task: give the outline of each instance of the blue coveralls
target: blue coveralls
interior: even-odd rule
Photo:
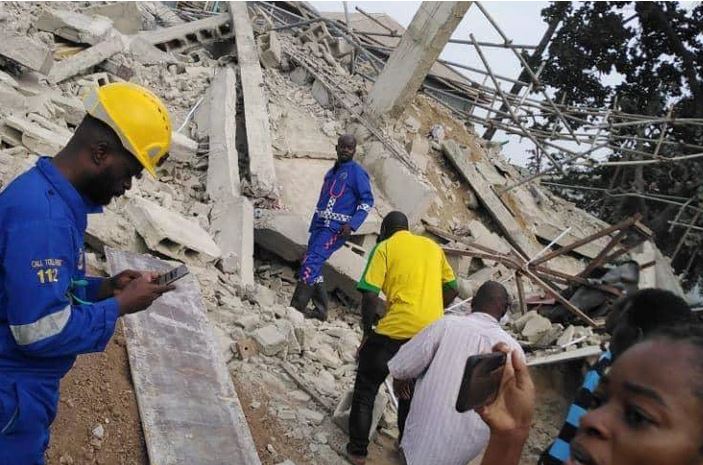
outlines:
[[[337,250],[342,247],[345,242],[341,234],[341,227],[348,223],[353,231],[357,230],[364,222],[374,202],[368,174],[359,164],[352,160],[341,164],[336,164],[325,176],[318,203],[309,228],[310,235],[306,253],[301,264],[300,275],[300,280],[309,286],[323,281],[321,270],[326,260]]]
[[[82,197],[54,166],[49,158],[41,158],[36,166],[16,179],[0,195],[0,465],[35,465],[44,463],[43,456],[49,440],[49,428],[56,414],[60,380],[72,366],[78,354],[102,351],[112,336],[119,313],[117,300],[111,298],[92,304],[80,302],[94,301],[103,279],[85,277],[83,245],[88,213],[98,213],[102,209]]]

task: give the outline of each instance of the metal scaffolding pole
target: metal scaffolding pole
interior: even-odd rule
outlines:
[[[513,111],[507,100],[488,63],[483,53],[475,40],[474,34],[470,34],[470,38],[484,66],[488,72],[490,77],[504,102],[508,105],[508,110],[515,123],[528,135],[527,137],[540,149],[541,149],[559,171],[563,174],[566,174],[560,164],[548,153],[546,151],[540,142],[529,133],[519,120]]]

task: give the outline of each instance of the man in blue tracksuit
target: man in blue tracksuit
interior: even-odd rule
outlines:
[[[87,101],[87,115],[66,146],[53,158],[40,158],[36,165],[7,186],[0,196],[0,465],[42,465],[49,438],[49,427],[56,414],[60,380],[72,366],[78,354],[102,351],[112,336],[118,316],[144,309],[163,293],[173,288],[152,283],[154,274],[128,270],[110,278],[86,278],[83,242],[88,214],[101,212],[101,207],[130,188],[132,177],[140,175],[143,166],[151,171],[166,154],[170,143],[170,123],[165,108],[155,96],[139,86],[121,83],[100,87]],[[142,147],[150,147],[149,159],[135,154],[144,155]]]
[[[309,229],[310,235],[306,252],[303,258],[299,274],[299,280],[290,305],[309,317],[326,320],[328,303],[328,298],[322,274],[322,268],[327,259],[337,250],[342,247],[353,231],[357,230],[365,220],[374,202],[368,174],[353,158],[356,150],[356,141],[353,135],[345,134],[338,139],[336,148],[338,159],[334,166],[325,176],[319,199]],[[308,311],[307,306],[312,297],[315,307]]]

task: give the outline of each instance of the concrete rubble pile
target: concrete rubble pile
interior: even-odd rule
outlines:
[[[399,118],[362,122],[363,100],[372,85],[358,74],[348,74],[353,46],[319,22],[299,29],[270,31],[274,19],[261,9],[240,4],[232,15],[225,10],[187,22],[160,3],[123,2],[80,9],[77,4],[8,3],[0,5],[3,39],[0,44],[0,189],[33,164],[38,156],[52,156],[64,146],[84,114],[81,98],[90,87],[126,79],[149,87],[166,102],[174,125],[172,156],[158,171],[158,181],[144,175],[125,196],[107,207],[103,215],[90,215],[87,236],[90,266],[104,270],[104,246],[146,253],[185,263],[200,282],[204,301],[234,382],[264,391],[271,402],[249,404],[249,410],[264,409],[288,429],[291,440],[309,444],[297,452],[312,463],[337,463],[346,437],[336,425],[344,425],[345,406],[355,378],[355,352],[361,339],[355,285],[377,236],[382,216],[397,208],[409,215],[414,231],[425,231],[448,247],[463,248],[462,241],[473,241],[502,253],[511,252],[511,241],[452,162],[449,153],[469,158],[493,187],[505,186],[520,178],[517,170],[504,159],[495,145],[484,142],[438,103],[420,94]],[[357,159],[371,174],[376,203],[365,224],[325,267],[325,277],[335,298],[328,322],[309,321],[288,306],[295,282],[294,270],[305,249],[308,225],[324,174],[334,164],[336,138],[349,131],[359,140]],[[583,235],[597,231],[604,223],[538,187],[522,187],[507,195],[520,212],[513,211],[537,247],[571,225]],[[561,351],[600,344],[603,337],[577,322],[564,327],[534,312],[513,315],[509,327],[530,350]],[[448,256],[459,280],[461,299],[467,299],[488,278],[504,282],[511,292],[516,292],[511,270],[487,259]],[[380,430],[395,436],[395,411],[383,392],[376,403]],[[588,255],[576,254],[559,259],[558,268],[576,273],[587,265]],[[271,448],[267,452],[282,463],[289,458]],[[541,290],[526,283],[526,294],[539,296]],[[430,233],[444,230],[446,237]]]

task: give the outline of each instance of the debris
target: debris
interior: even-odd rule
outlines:
[[[288,343],[287,338],[275,325],[268,325],[258,329],[252,333],[252,336],[258,345],[260,352],[268,356],[274,356],[286,348]]]
[[[229,202],[240,195],[240,182],[238,158],[235,135],[236,131],[233,126],[236,116],[236,76],[234,70],[230,67],[224,67],[217,73],[208,92],[209,102],[207,108],[209,112],[208,129],[210,149],[208,159],[207,192],[212,200]]]
[[[353,391],[347,391],[341,398],[341,399],[335,410],[332,418],[334,423],[347,433],[349,432],[349,415],[351,410],[351,406]],[[371,440],[375,436],[378,424],[388,401],[387,396],[382,388],[381,390],[380,388],[375,400],[373,409],[371,427],[369,433],[369,439]]]
[[[120,1],[106,4],[90,6],[82,10],[86,14],[92,16],[101,16],[111,19],[115,29],[124,34],[137,34],[141,28],[142,16],[138,6],[138,2],[133,2],[129,1],[125,2]]]
[[[102,424],[96,424],[98,425],[94,427],[91,432],[93,437],[99,440],[101,440],[104,438],[105,432],[104,428]]]
[[[249,17],[247,3],[243,2],[230,2],[229,7],[236,38],[237,56],[240,69],[241,83],[244,105],[244,119],[246,127],[247,146],[249,162],[250,184],[249,188],[255,197],[277,197],[276,179],[273,158],[269,120],[267,112],[266,99],[263,93],[264,82],[252,28]]]
[[[206,315],[206,311],[196,277],[192,274],[181,279],[175,289],[154,302],[148,311],[125,318],[125,333],[133,381],[145,434],[150,461],[162,464],[174,463],[173,456],[187,463],[241,463],[260,465],[254,442],[229,373],[216,345],[216,340]],[[106,253],[111,276],[125,269],[166,270],[172,266],[152,257],[109,249]],[[188,408],[173,408],[173,406],[188,406]],[[183,440],[172,441],[176,437]]]
[[[220,257],[221,253],[219,248],[210,237],[208,233],[199,226],[180,215],[164,208],[148,200],[136,197],[128,204],[127,212],[133,222],[135,227],[150,249],[184,262],[205,264],[213,261]]]
[[[16,142],[19,141],[26,147],[36,154],[52,156],[65,146],[71,135],[70,131],[60,132],[56,133],[44,128],[39,125],[21,117],[15,116],[10,116],[3,121],[3,126],[0,130],[3,140],[8,141],[12,141],[11,145],[17,145]]]
[[[75,43],[82,43],[94,45],[104,40],[113,28],[112,21],[104,17],[91,17],[78,12],[61,10],[57,10],[52,8],[46,8],[35,23],[37,29],[49,32]]]
[[[254,217],[253,208],[249,200],[244,197],[239,197],[227,202],[223,201],[215,202],[210,217],[211,225],[210,229],[214,239],[221,252],[221,260],[218,265],[224,272],[237,274],[240,278],[242,286],[254,286],[253,268],[254,264]]]
[[[165,52],[186,52],[205,43],[232,37],[233,34],[230,22],[230,15],[223,13],[212,17],[175,25],[170,27],[142,32],[136,36],[141,39]]]
[[[265,68],[272,68],[277,69],[281,68],[282,54],[281,46],[276,31],[270,31],[270,32],[259,37],[260,44],[259,45],[258,50],[261,63]]]
[[[52,52],[47,46],[42,43],[25,36],[8,31],[5,26],[0,33],[0,56],[7,58],[14,62],[45,75],[49,73],[54,63]]]
[[[54,83],[59,83],[76,75],[88,70],[123,50],[125,46],[123,39],[118,33],[114,33],[102,42],[57,63],[53,66],[48,76],[50,81]]]
[[[252,338],[239,339],[235,344],[236,351],[240,358],[243,360],[255,355],[258,353],[256,342]]]
[[[197,142],[180,133],[174,131],[172,134],[172,143],[169,152],[170,156],[169,159],[183,163],[195,161],[195,158],[197,154],[198,146]]]

